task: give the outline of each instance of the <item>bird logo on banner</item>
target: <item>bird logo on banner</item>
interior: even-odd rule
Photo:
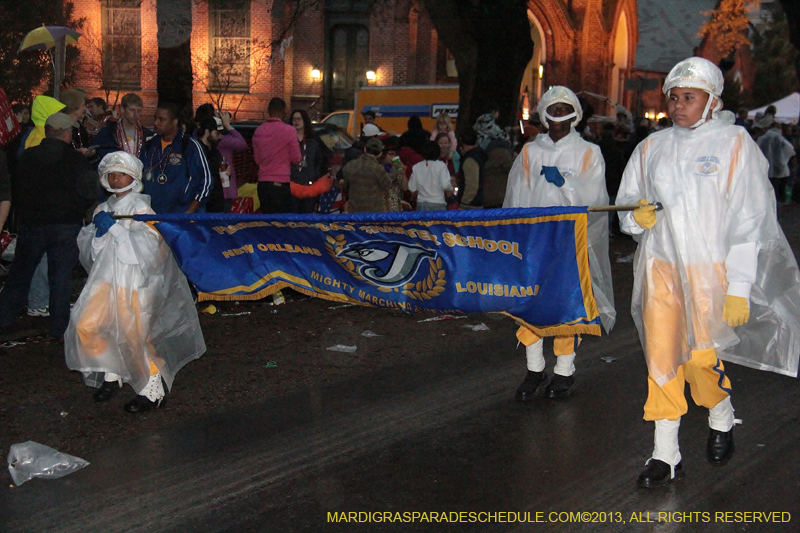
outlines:
[[[415,276],[424,257],[436,258],[437,252],[420,247],[397,242],[377,241],[369,241],[351,245],[344,248],[338,255],[343,256],[356,263],[363,263],[357,270],[364,278],[378,285],[389,286],[395,286],[406,282]]]

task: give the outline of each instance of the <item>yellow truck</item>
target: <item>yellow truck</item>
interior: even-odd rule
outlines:
[[[458,113],[459,91],[458,85],[411,85],[409,86],[391,86],[363,87],[356,90],[354,109],[335,111],[323,118],[321,122],[334,124],[344,129],[355,138],[359,135],[364,124],[363,113],[369,110],[374,111],[376,116],[375,122],[382,130],[398,135],[406,131],[408,118],[414,115],[419,116],[425,129],[432,131],[436,116],[445,111],[455,123]]]

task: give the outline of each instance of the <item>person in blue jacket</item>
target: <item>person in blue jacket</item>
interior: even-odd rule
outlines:
[[[95,149],[97,162],[110,153],[121,150],[134,156],[138,157],[147,139],[153,136],[153,132],[147,128],[142,126],[140,122],[140,116],[143,106],[143,100],[135,93],[128,93],[122,97],[121,102],[122,111],[119,120],[108,122],[93,139],[92,145]],[[105,194],[102,201],[105,201]]]
[[[144,193],[151,197],[151,207],[158,214],[203,212],[213,186],[213,180],[209,165],[202,148],[197,140],[184,133],[180,126],[178,107],[171,103],[160,103],[156,109],[154,119],[155,136],[147,141],[142,148],[140,159],[144,166]]]

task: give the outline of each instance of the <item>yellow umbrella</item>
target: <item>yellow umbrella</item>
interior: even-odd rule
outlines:
[[[59,96],[61,81],[64,77],[64,72],[66,56],[66,44],[77,44],[77,39],[81,34],[71,28],[63,26],[44,26],[34,29],[25,36],[19,48],[19,52],[26,50],[48,50],[55,47],[55,54],[51,54],[51,60],[53,64],[54,72],[54,95],[57,100]]]
[[[19,51],[34,49],[49,49],[55,47],[57,41],[63,38],[66,44],[77,44],[77,39],[81,34],[71,28],[63,26],[42,26],[31,31],[25,36],[19,48]]]

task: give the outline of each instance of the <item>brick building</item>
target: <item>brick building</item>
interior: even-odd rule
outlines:
[[[737,80],[741,90],[748,91],[753,88],[756,66],[750,45],[740,45],[730,57],[724,59],[716,48],[714,40],[700,37],[698,32],[709,17],[708,13],[717,7],[719,0],[671,0],[668,4],[662,0],[638,0],[641,39],[638,43],[635,70],[631,76],[650,78],[658,81],[653,89],[642,92],[641,97],[642,113],[654,118],[666,114],[666,102],[662,94],[663,80],[676,63],[691,56],[701,56],[721,66],[727,80]],[[774,0],[762,0],[761,9],[770,9],[774,4]],[[751,18],[757,18],[762,14],[758,11],[751,13]]]
[[[194,76],[194,104],[219,101],[220,87],[225,95],[223,107],[237,113],[237,119],[263,119],[269,98],[282,96],[292,107],[308,107],[323,112],[352,106],[353,91],[360,85],[453,84],[458,78],[452,57],[438,38],[430,19],[413,0],[392,0],[376,3],[365,0],[324,0],[297,11],[307,0],[174,0],[174,7],[192,15],[165,22],[164,11],[157,17],[156,0],[73,0],[76,16],[86,19],[80,44],[82,61],[78,85],[92,96],[104,96],[113,104],[117,93],[133,91],[141,95],[147,108],[155,107],[159,20],[163,40],[176,44],[190,38]],[[634,69],[638,33],[637,0],[528,0],[528,14],[535,51],[519,91],[527,88],[533,104],[547,86],[561,84],[591,93],[597,113],[611,113],[611,102],[629,104],[631,95],[624,90],[624,81]],[[161,1],[160,8],[167,10],[171,4]],[[374,72],[374,80],[367,80],[367,71]]]

